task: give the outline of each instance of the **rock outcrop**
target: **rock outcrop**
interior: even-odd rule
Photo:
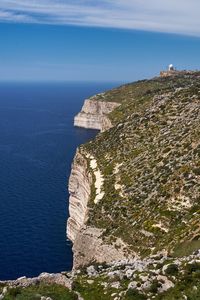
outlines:
[[[86,128],[91,129],[96,129],[102,131],[104,131],[112,127],[111,121],[109,119],[107,115],[120,105],[119,103],[113,102],[109,102],[96,100],[91,98],[86,100],[85,101],[83,106],[81,112],[76,115],[74,119],[74,126]]]

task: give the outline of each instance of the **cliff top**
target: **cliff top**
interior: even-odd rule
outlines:
[[[166,78],[161,76],[162,77],[156,77],[151,80],[147,80],[147,79],[122,85],[119,87],[110,90],[103,93],[98,94],[89,98],[91,100],[103,101],[110,102],[114,102],[121,103],[127,100],[131,101],[132,100],[137,97],[149,93],[149,91],[153,92],[157,90],[159,84],[160,88],[166,89],[165,84],[167,83]],[[176,71],[172,72],[164,71],[161,73],[170,73],[170,78],[168,78],[168,86],[170,80],[171,84],[175,77],[175,81],[181,81],[182,78],[186,76],[189,80],[190,77],[199,77],[200,73],[199,71],[195,72],[196,71]],[[180,84],[182,83],[180,82],[176,84]],[[185,83],[183,82],[182,82],[183,85]]]

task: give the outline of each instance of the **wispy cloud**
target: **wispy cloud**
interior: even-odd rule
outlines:
[[[199,16],[200,10],[200,1],[198,0],[141,0],[55,0],[0,0],[0,22],[14,22],[37,23],[65,25],[93,26],[110,28],[133,29],[172,33],[200,36],[200,20]]]

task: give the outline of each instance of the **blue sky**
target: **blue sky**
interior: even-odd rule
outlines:
[[[131,81],[156,75],[161,69],[166,68],[168,64],[172,63],[179,69],[199,69],[200,37],[200,2],[196,0],[164,0],[160,1],[156,0],[73,0],[0,0],[0,80],[61,80],[94,81]]]

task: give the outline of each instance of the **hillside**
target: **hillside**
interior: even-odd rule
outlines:
[[[88,224],[96,227],[105,229],[104,236],[107,240],[119,237],[130,246],[130,249],[143,256],[155,253],[164,249],[171,254],[182,251],[200,247],[200,226],[199,222],[200,206],[200,92],[199,72],[192,75],[188,75],[165,78],[158,78],[148,81],[144,81],[126,85],[107,93],[105,99],[110,99],[114,93],[116,99],[122,100],[122,104],[112,112],[109,116],[114,127],[107,131],[97,136],[95,140],[86,145],[82,146],[81,150],[86,151],[96,158],[100,170],[105,181],[102,187],[104,195],[96,206],[93,201],[94,195],[91,196],[89,203],[90,208]]]

